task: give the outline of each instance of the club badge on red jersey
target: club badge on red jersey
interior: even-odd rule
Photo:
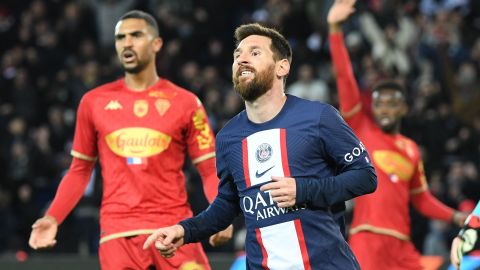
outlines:
[[[146,100],[136,100],[134,104],[134,113],[137,117],[141,118],[145,116],[148,112],[148,106],[149,108],[148,101]]]

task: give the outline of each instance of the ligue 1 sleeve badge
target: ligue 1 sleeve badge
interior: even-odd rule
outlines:
[[[267,161],[271,158],[272,154],[272,147],[267,143],[263,143],[259,145],[256,150],[256,158],[258,162],[262,163]]]

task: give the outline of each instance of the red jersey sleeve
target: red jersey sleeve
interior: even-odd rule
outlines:
[[[454,210],[449,207],[445,205],[437,199],[430,193],[426,179],[423,163],[420,157],[418,159],[415,173],[410,183],[410,187],[411,201],[413,205],[420,213],[429,218],[434,219],[438,219],[446,221],[452,221]],[[416,155],[419,156],[420,154],[415,144]]]
[[[186,141],[189,155],[193,163],[195,164],[207,159],[211,158],[215,156],[215,144],[214,135],[208,120],[205,110],[203,106],[198,98],[196,98],[195,105],[189,107],[190,112],[187,112],[188,120],[186,136]]]
[[[84,160],[91,161],[95,161],[97,156],[97,141],[96,134],[91,114],[92,99],[88,99],[89,95],[87,93],[82,99],[80,103],[77,111],[77,115],[75,132],[72,150],[71,151],[72,156]]]
[[[93,168],[96,163],[87,161],[81,159],[73,158],[70,168],[62,180],[58,188],[54,199],[46,214],[52,216],[57,220],[58,224],[62,223],[66,217],[72,210],[82,197],[85,190],[90,179]]]
[[[191,106],[192,110],[186,115],[189,115],[186,137],[187,146],[189,155],[195,165],[201,176],[205,195],[210,203],[213,201],[217,194],[218,183],[219,181],[216,175],[215,162],[215,144],[214,135],[210,125],[204,108],[199,99],[196,97],[194,106]]]
[[[342,116],[346,119],[350,118],[360,112],[362,108],[361,98],[359,88],[355,79],[350,59],[344,43],[343,32],[329,34],[330,49],[333,65],[337,78],[337,85],[339,97],[340,109]]]

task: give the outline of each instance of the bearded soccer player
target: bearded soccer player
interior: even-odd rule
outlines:
[[[130,11],[120,18],[115,29],[115,44],[118,57],[125,71],[125,77],[91,90],[83,97],[78,109],[76,127],[72,151],[73,159],[70,169],[61,182],[54,200],[45,216],[34,222],[29,244],[34,249],[50,247],[56,244],[55,238],[58,227],[82,196],[97,158],[101,164],[103,180],[103,196],[101,208],[101,228],[99,256],[102,269],[172,269],[180,269],[187,265],[196,269],[210,269],[206,256],[198,243],[180,248],[178,258],[167,260],[160,256],[155,248],[146,251],[142,249],[143,242],[156,228],[174,223],[192,216],[185,187],[185,177],[182,170],[186,151],[201,174],[206,198],[211,202],[217,194],[218,180],[215,171],[215,149],[214,136],[208,122],[203,106],[194,94],[156,75],[155,56],[162,46],[162,40],[159,36],[157,23],[151,15],[140,11]],[[219,244],[231,238],[232,227],[210,239],[212,244]]]
[[[374,117],[374,121],[363,111],[359,89],[354,77],[349,57],[345,47],[340,23],[344,21],[353,11],[354,0],[337,0],[331,8],[328,17],[330,36],[330,48],[334,66],[337,76],[337,85],[339,93],[340,110],[344,118],[363,142],[371,155],[378,177],[378,188],[375,193],[356,198],[349,242],[363,270],[390,269],[422,269],[420,265],[420,256],[410,240],[410,228],[409,203],[411,202],[418,211],[429,218],[451,221],[459,226],[465,221],[466,215],[447,207],[432,196],[428,188],[418,146],[412,141],[399,133],[401,117],[407,112],[403,87],[394,81],[381,82],[372,89],[372,110]]]
[[[245,101],[246,109],[232,119],[217,135],[217,171],[220,181],[218,196],[208,209],[197,216],[170,227],[161,228],[149,237],[143,248],[148,248],[154,244],[165,257],[175,256],[182,244],[195,242],[224,228],[242,211],[246,222],[246,257],[247,269],[289,270],[294,269],[359,269],[358,264],[343,236],[335,215],[344,209],[333,207],[339,204],[344,206],[344,201],[374,191],[376,187],[376,176],[368,155],[362,144],[331,105],[310,101],[284,94],[285,77],[289,74],[292,51],[286,39],[278,31],[255,24],[248,24],[238,27],[235,33],[237,46],[233,54],[232,77],[235,89]]]

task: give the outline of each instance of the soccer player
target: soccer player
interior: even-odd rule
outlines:
[[[103,179],[103,197],[100,213],[101,233],[100,237],[99,258],[102,269],[151,269],[152,265],[158,269],[178,269],[188,266],[197,269],[211,269],[200,244],[187,245],[178,250],[179,257],[169,261],[160,256],[154,247],[145,252],[142,248],[143,242],[156,228],[170,224],[192,216],[185,187],[185,177],[182,171],[186,151],[201,175],[205,194],[211,203],[216,195],[219,182],[215,172],[215,146],[214,137],[201,102],[194,94],[157,75],[155,57],[162,47],[162,40],[159,36],[157,23],[151,15],[141,11],[130,11],[120,18],[115,29],[115,43],[117,55],[125,73],[124,78],[98,87],[86,93],[79,104],[72,153],[73,159],[70,169],[63,179],[52,203],[45,215],[33,224],[29,245],[35,249],[54,246],[58,227],[82,196],[97,158],[101,164]],[[213,244],[220,244],[231,237],[232,227],[210,239]]]
[[[460,231],[457,237],[452,241],[451,252],[450,257],[452,265],[449,269],[453,269],[472,270],[480,268],[480,241],[478,240],[479,236],[480,226],[480,202],[478,202],[475,208],[472,213],[468,216],[463,227]]]
[[[328,15],[330,48],[334,66],[337,76],[337,87],[339,92],[340,110],[345,120],[349,124],[365,145],[371,156],[378,178],[378,188],[375,193],[355,199],[355,204],[349,242],[363,270],[378,269],[421,269],[419,254],[410,240],[410,226],[409,205],[411,201],[414,207],[424,215],[430,218],[453,222],[458,225],[462,224],[466,217],[463,213],[458,212],[446,206],[433,197],[429,191],[418,147],[413,141],[400,134],[400,121],[407,111],[403,87],[394,81],[381,82],[372,89],[372,112],[374,116],[374,121],[363,111],[359,89],[354,77],[349,57],[345,47],[341,28],[341,24],[354,10],[354,0],[337,0],[331,8]]]
[[[220,178],[219,193],[208,209],[197,216],[183,221],[176,225],[159,229],[149,237],[143,248],[147,248],[154,243],[164,257],[173,257],[183,244],[195,242],[226,227],[242,211],[246,222],[246,253],[247,269],[359,269],[358,264],[343,236],[334,214],[343,209],[334,205],[344,205],[344,201],[374,191],[376,187],[376,177],[367,152],[362,144],[332,106],[316,101],[309,101],[285,94],[285,81],[290,69],[292,54],[291,48],[286,39],[276,30],[256,24],[245,24],[236,29],[235,36],[237,44],[233,54],[232,77],[235,89],[245,101],[246,109],[231,119],[217,136],[217,174]]]

